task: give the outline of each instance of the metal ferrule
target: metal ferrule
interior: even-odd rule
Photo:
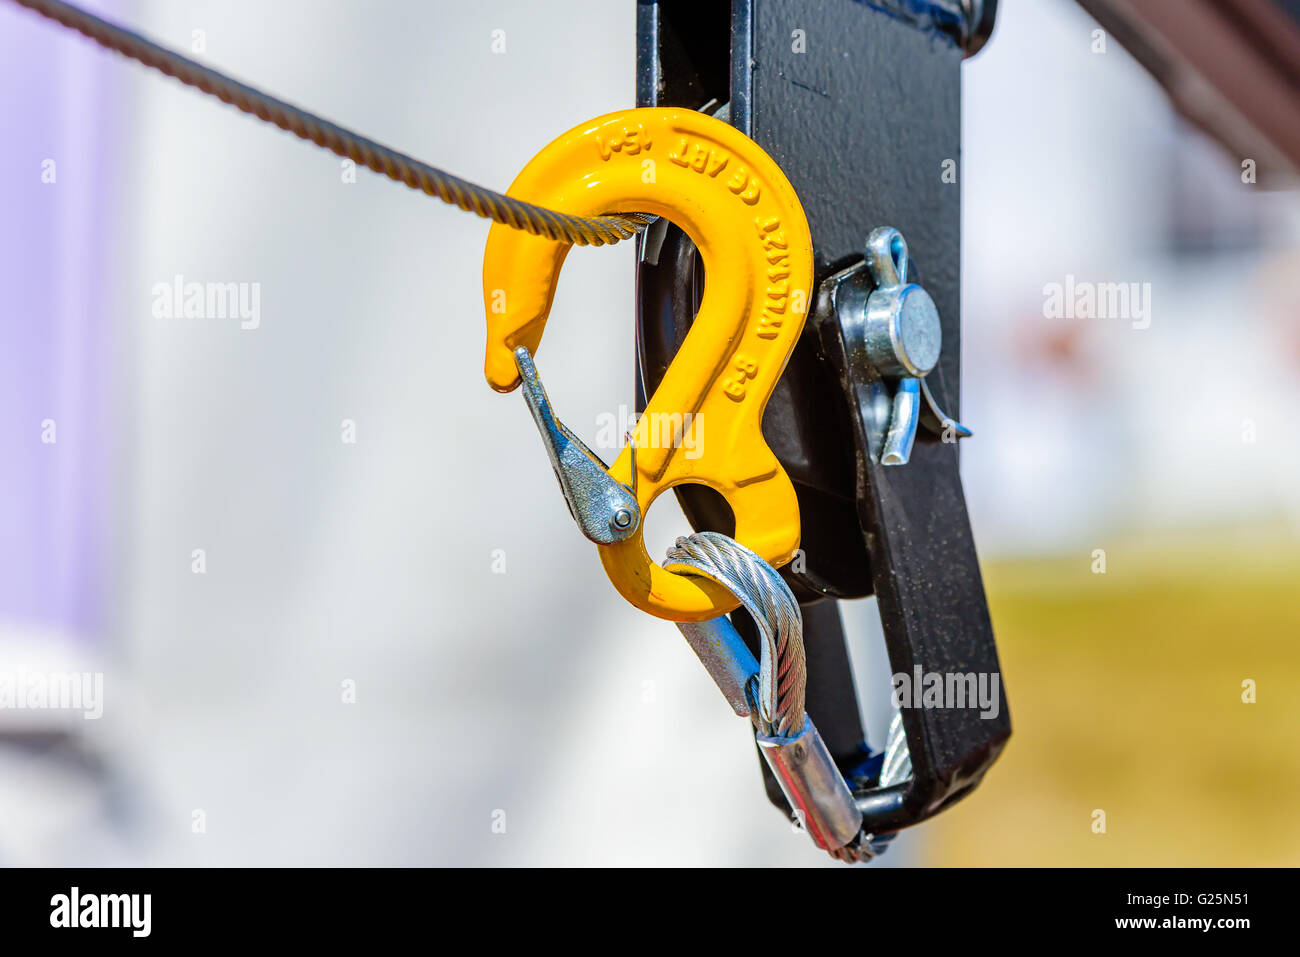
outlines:
[[[851,792],[811,719],[806,717],[802,732],[795,737],[757,736],[759,748],[793,810],[816,844],[825,850],[833,850],[849,843],[857,837],[862,825],[862,817]]]

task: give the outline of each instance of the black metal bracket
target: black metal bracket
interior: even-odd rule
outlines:
[[[796,485],[803,529],[802,559],[782,570],[803,606],[809,659],[808,710],[845,774],[863,784],[857,795],[870,831],[879,834],[917,823],[971,791],[1011,734],[996,650],[958,471],[957,445],[922,431],[906,467],[882,466],[871,457],[851,358],[846,352],[827,280],[860,259],[865,238],[874,226],[891,225],[903,233],[942,319],[943,352],[928,381],[943,409],[960,418],[960,62],[988,36],[995,4],[973,1],[733,0],[730,8],[669,0],[639,0],[637,104],[716,109],[728,103],[728,120],[760,144],[783,168],[801,198],[812,232],[821,296],[763,419],[764,435]],[[998,716],[981,718],[978,709],[902,708],[914,774],[909,784],[873,790],[867,746],[835,599],[877,595],[892,671],[998,675]],[[692,243],[669,224],[642,241],[638,278],[638,400],[643,408],[688,331],[702,292],[702,268]],[[701,486],[674,489],[692,526],[732,533],[732,515],[719,495]],[[778,806],[786,803],[769,775],[767,793]],[[742,635],[751,631],[743,613],[735,616]]]

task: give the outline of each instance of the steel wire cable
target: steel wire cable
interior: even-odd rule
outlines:
[[[663,565],[668,570],[702,575],[730,590],[756,621],[760,639],[760,676],[752,716],[760,734],[788,737],[800,733],[805,723],[806,660],[802,634],[802,615],[790,589],[773,567],[745,546],[720,533],[705,531],[678,538]],[[868,862],[878,854],[870,835],[860,833],[849,845],[827,850],[831,857],[846,863]]]
[[[761,734],[789,736],[802,730],[805,712],[806,660],[802,631],[802,614],[792,592],[776,570],[748,548],[720,533],[705,531],[676,539],[663,566],[673,571],[702,575],[730,590],[754,618],[759,634],[761,655],[758,689],[751,689],[754,722]],[[887,787],[904,782],[913,773],[901,713],[896,712],[888,730],[888,742],[877,787]],[[831,857],[846,863],[862,863],[876,858],[887,846],[889,835],[879,839],[863,831],[849,844],[828,850]]]
[[[903,724],[901,711],[895,711],[888,730],[887,745],[881,768],[878,787],[889,787],[907,780],[912,774],[912,766],[910,753]]]
[[[768,563],[745,546],[720,533],[704,531],[686,537],[678,537],[663,566],[671,570],[703,575],[731,591],[749,611],[758,628],[761,643],[759,691],[754,714],[761,733],[791,736],[802,730],[805,716],[806,659],[802,637],[802,614],[788,586]]]
[[[900,710],[895,711],[888,730],[886,748],[876,786],[882,788],[904,783],[912,774],[911,760]],[[873,835],[861,833],[855,840],[842,847],[829,851],[831,856],[846,863],[859,863],[870,861],[883,852],[888,842],[888,836],[878,839]]]
[[[609,245],[636,235],[657,217],[648,213],[629,213],[592,217],[578,217],[547,209],[476,185],[333,123],[181,55],[145,37],[60,0],[10,0],[14,3],[78,32],[102,46],[159,71],[243,111],[405,185],[477,215],[525,232],[579,245]]]

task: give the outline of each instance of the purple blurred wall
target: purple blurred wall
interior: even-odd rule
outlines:
[[[117,367],[123,335],[112,305],[114,237],[120,235],[125,209],[107,185],[119,181],[113,168],[124,115],[120,100],[125,63],[81,38],[26,11],[0,4],[0,60],[24,82],[0,85],[0,335],[0,631],[63,631],[93,641],[104,635],[108,593],[106,567],[116,438],[126,432],[111,371]],[[93,4],[105,16],[126,16],[130,5]]]

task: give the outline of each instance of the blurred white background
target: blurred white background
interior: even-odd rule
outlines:
[[[362,170],[346,183],[338,159],[8,6],[0,6],[0,140],[21,145],[5,161],[3,194],[16,196],[6,234],[7,284],[27,291],[3,322],[10,357],[45,323],[27,401],[13,396],[4,430],[35,493],[9,495],[5,566],[66,586],[46,603],[0,607],[1,666],[105,671],[104,718],[9,727],[0,751],[0,864],[826,864],[766,801],[745,724],[731,714],[673,627],[632,610],[608,585],[593,548],[573,528],[521,399],[494,394],[482,380],[481,254],[488,224]],[[965,74],[965,419],[977,435],[962,451],[976,538],[986,556],[1092,549],[1100,538],[1217,521],[1300,522],[1297,444],[1286,427],[1300,369],[1300,214],[1295,195],[1243,188],[1238,163],[1175,119],[1158,88],[1118,46],[1090,54],[1091,21],[1069,2],[1003,0],[997,33]],[[473,181],[503,189],[537,149],[580,120],[633,103],[634,3],[349,3],[342,0],[85,3],[183,51],[202,33],[205,62]],[[600,414],[631,403],[633,247],[571,254],[539,361],[556,410],[590,442]],[[1044,319],[1042,286],[1066,278],[1153,283],[1152,325]],[[197,281],[261,283],[261,323],[154,319],[151,289],[179,274]],[[877,739],[887,710],[883,655],[870,601],[847,610],[857,666],[877,693],[866,709]],[[687,526],[667,497],[655,507],[652,553]],[[45,415],[61,421],[57,448],[29,449]],[[886,857],[894,864],[915,861],[924,835],[908,835]],[[38,182],[42,158],[58,157],[58,185]],[[192,573],[193,550],[206,551],[206,574]],[[342,421],[355,421],[356,444],[341,441]],[[506,53],[492,53],[492,31],[505,31]],[[346,680],[356,682],[356,704],[340,702]]]

